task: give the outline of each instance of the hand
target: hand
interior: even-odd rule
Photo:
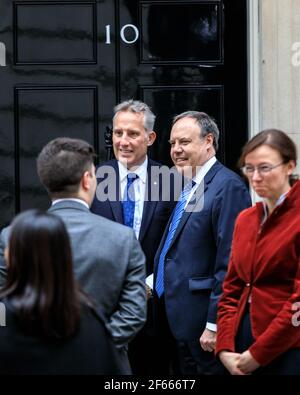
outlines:
[[[146,296],[147,302],[153,295],[153,293],[151,287],[149,287],[146,283]]]
[[[243,371],[238,368],[238,364],[240,360],[241,356],[241,354],[227,351],[221,351],[219,355],[219,357],[222,363],[225,367],[230,373],[232,375],[246,375]]]
[[[246,374],[252,373],[255,370],[261,365],[254,359],[249,350],[247,350],[241,354],[240,359],[237,365],[238,369],[239,369]]]
[[[205,329],[202,335],[199,340],[201,346],[204,351],[213,352],[215,348],[216,344],[216,332],[212,331],[208,329]]]

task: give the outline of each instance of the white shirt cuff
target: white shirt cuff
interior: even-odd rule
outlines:
[[[217,332],[217,325],[212,323],[208,323],[207,321],[206,328],[206,329],[210,330],[214,332]]]
[[[154,274],[153,273],[147,277],[146,279],[146,283],[152,290],[153,288],[153,283],[154,279],[153,281]]]

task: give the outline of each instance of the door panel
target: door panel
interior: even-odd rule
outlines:
[[[0,201],[0,226],[5,226],[18,211],[34,207],[45,208],[49,206],[49,200],[46,193],[39,183],[36,171],[36,158],[42,147],[53,138],[60,136],[78,137],[86,140],[93,144],[99,155],[99,161],[105,160],[106,156],[104,137],[105,126],[111,121],[111,111],[116,102],[115,91],[115,46],[105,45],[105,24],[109,22],[114,30],[115,7],[111,1],[100,2],[95,0],[83,1],[55,1],[51,0],[21,1],[1,0],[0,39],[5,45],[7,50],[7,67],[0,67],[0,84],[2,93],[0,97],[0,181],[1,188]]]
[[[142,38],[141,43],[141,63],[168,62],[196,62],[222,63],[223,59],[222,42],[222,4],[218,1],[207,3],[179,1],[161,2],[141,1],[139,5],[140,22]]]
[[[157,116],[155,128],[158,138],[150,153],[150,157],[171,166],[168,141],[172,117],[180,112],[188,110],[206,111],[215,118],[221,130],[221,138],[218,156],[228,167],[234,168],[241,147],[247,138],[247,73],[246,0],[60,0],[1,0],[0,35],[0,164],[0,226],[5,226],[18,211],[33,207],[47,208],[49,200],[39,183],[35,166],[36,157],[45,143],[58,136],[80,137],[95,145],[99,163],[107,159],[104,131],[111,123],[114,105],[123,100],[131,98],[143,100],[149,104]]]
[[[98,134],[97,87],[61,87],[46,86],[35,88],[16,88],[15,95],[16,101],[15,108],[17,116],[16,134],[15,138],[16,144],[16,185],[17,209],[24,210],[33,207],[47,208],[50,202],[45,200],[43,187],[40,184],[36,170],[36,158],[42,147],[49,141],[62,135],[61,130],[63,130],[63,135],[74,138],[82,138],[82,131],[84,131],[84,137],[90,144],[98,145]],[[46,130],[44,125],[47,125]]]
[[[14,52],[16,65],[33,64],[31,65],[44,64],[97,64],[97,43],[96,10],[96,3],[92,2],[66,2],[32,1],[30,2],[14,2],[14,38],[15,48]]]
[[[156,128],[158,143],[152,149],[151,153],[154,159],[171,166],[168,142],[172,118],[182,111],[191,110],[205,111],[215,118],[221,130],[220,148],[217,157],[234,170],[241,147],[247,138],[247,69],[246,0],[192,1],[155,1],[122,0],[117,2],[117,9],[119,13],[119,28],[128,25],[139,26],[140,38],[130,45],[120,40],[120,100],[132,97],[138,97],[150,104],[157,115]],[[127,40],[133,40],[132,36]]]

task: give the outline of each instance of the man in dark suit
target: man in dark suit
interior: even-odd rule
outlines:
[[[153,260],[165,227],[174,206],[173,190],[169,191],[166,187],[164,194],[162,186],[166,182],[170,181],[168,168],[164,167],[148,158],[147,153],[148,147],[154,143],[156,135],[153,129],[155,117],[148,106],[141,101],[128,100],[116,106],[114,110],[115,114],[113,120],[113,148],[116,159],[112,160],[101,165],[97,169],[96,174],[98,181],[98,186],[95,198],[91,208],[92,212],[133,228],[146,257],[147,289],[149,297],[148,306],[148,314],[146,326],[129,346],[130,361],[135,374],[167,374],[169,354],[168,339],[160,339],[154,336],[154,331],[152,319],[152,303],[151,296],[153,285]],[[134,180],[129,188],[134,196],[134,201],[130,208],[126,205],[127,197],[128,186],[130,182],[129,177]],[[161,349],[161,343],[165,344],[165,354],[157,358],[157,354]]]
[[[57,138],[46,145],[38,156],[37,167],[40,180],[47,190],[52,200],[52,205],[49,212],[61,217],[65,224],[71,240],[74,271],[75,276],[85,292],[90,296],[107,320],[107,327],[115,343],[119,350],[124,372],[131,374],[127,352],[128,342],[134,337],[144,324],[146,319],[145,262],[144,255],[131,229],[98,216],[91,213],[89,208],[93,200],[97,183],[95,173],[93,146],[82,140],[67,138]],[[5,228],[1,234],[0,241],[0,287],[5,281],[6,271],[3,257],[9,234],[9,228]]]
[[[170,135],[171,156],[177,170],[189,180],[184,188],[168,224],[155,258],[155,312],[160,314],[159,323],[164,312],[172,333],[176,340],[180,363],[181,374],[222,374],[223,370],[221,364],[213,358],[216,339],[216,319],[217,305],[222,289],[222,282],[226,273],[232,238],[234,223],[239,212],[251,204],[249,193],[241,178],[222,165],[215,157],[218,146],[219,131],[217,125],[207,114],[193,111],[189,111],[175,117]]]

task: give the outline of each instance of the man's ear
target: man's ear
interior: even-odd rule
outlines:
[[[86,191],[90,189],[90,181],[89,183],[90,177],[90,173],[89,171],[85,171],[81,179],[81,183],[80,183],[83,189],[84,190]]]
[[[156,133],[153,131],[152,131],[148,133],[148,140],[147,145],[150,146],[153,144],[156,139]]]
[[[209,133],[206,137],[206,141],[209,146],[213,147],[214,138],[212,133]]]

